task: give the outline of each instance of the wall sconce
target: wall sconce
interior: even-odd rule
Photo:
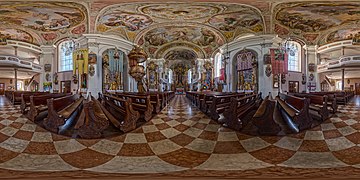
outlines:
[[[302,74],[302,83],[303,85],[306,84],[306,75],[304,74]]]

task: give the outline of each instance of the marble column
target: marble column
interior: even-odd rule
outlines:
[[[14,55],[17,56],[18,54],[18,47],[16,46],[14,46]]]
[[[18,90],[17,85],[17,76],[18,76],[17,72],[17,68],[14,68],[15,78],[14,76],[15,80],[14,84],[15,82],[14,86],[16,92]]]
[[[320,54],[316,53],[316,59],[315,63],[316,61],[315,66],[316,64],[315,68],[315,72],[314,74],[315,78],[313,79],[315,79],[316,87],[316,91],[321,91],[321,81],[319,77],[320,76],[318,72],[317,71],[317,67],[320,63]],[[316,48],[317,50],[317,45]]]
[[[341,90],[344,91],[345,83],[345,69],[340,70],[342,71],[342,76],[341,83],[342,81]]]
[[[49,81],[46,81],[46,74],[49,73],[51,77],[53,77],[52,76],[57,68],[57,64],[59,64],[55,61],[59,58],[55,58],[56,46],[52,45],[44,45],[42,46],[41,47],[42,51],[42,55],[40,57],[40,64],[43,68],[42,73],[41,71],[39,86],[39,91],[44,91],[44,88],[43,83]],[[45,72],[44,67],[45,64],[51,64],[51,68],[50,72]],[[48,82],[52,82],[52,78],[50,78],[50,81]],[[52,92],[52,88],[53,89],[52,87],[51,92]],[[51,86],[53,87],[55,86]]]
[[[88,73],[87,90],[87,92],[90,92],[93,97],[98,98],[98,93],[103,91],[102,90],[102,54],[99,53],[99,45],[96,41],[95,39],[88,39],[88,43],[87,44],[89,53],[95,53],[97,56],[97,60],[96,64],[90,64],[87,66],[94,66],[95,73],[91,77],[90,73]]]
[[[312,45],[306,45],[302,48],[304,48],[306,53],[304,54],[306,55],[305,60],[305,71],[302,71],[305,73],[306,77],[306,88],[305,86],[306,92],[309,92],[309,87],[310,83],[316,83],[316,87],[317,86],[319,85],[315,82],[313,82],[319,78],[317,78],[315,77],[314,80],[310,81],[309,78],[310,74],[312,73],[314,76],[318,76],[318,73],[316,71],[316,67],[314,72],[309,72],[308,65],[311,63],[317,64],[316,59],[317,59],[316,52],[316,46]]]

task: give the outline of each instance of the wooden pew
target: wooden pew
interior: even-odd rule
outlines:
[[[20,104],[21,102],[21,98],[22,94],[24,94],[31,93],[29,94],[33,93],[29,91],[13,91],[12,94],[11,102],[13,105]]]
[[[23,115],[24,114],[29,110],[27,109],[30,105],[30,96],[35,96],[39,95],[50,94],[47,92],[35,92],[31,93],[25,93],[21,94],[21,102],[20,109]]]
[[[328,107],[328,97],[327,95],[321,96],[314,95],[308,94],[293,93],[295,94],[292,94],[298,97],[310,98],[310,102],[309,109],[315,111],[316,111],[322,121],[326,120],[329,116],[329,111],[327,105]]]
[[[12,96],[13,92],[14,91],[10,91],[6,90],[4,93],[6,94],[4,94],[7,99],[11,102],[12,102],[12,98],[13,94]]]
[[[90,95],[89,96],[88,100],[84,100],[83,105],[83,109],[75,127],[75,129],[78,129],[78,135],[82,138],[99,138],[102,136],[102,132],[109,126],[109,120],[103,111],[101,107],[101,106],[100,102]]]
[[[327,92],[310,92],[312,93],[308,93],[312,95],[324,96],[324,95],[328,96],[328,108],[329,106],[332,110],[332,112],[333,114],[337,112],[338,107],[337,98],[335,93]]]
[[[32,95],[29,97],[30,101],[29,110],[27,114],[26,114],[28,118],[32,121],[35,121],[37,116],[42,112],[46,111],[48,110],[47,101],[49,99],[54,98],[58,98],[71,95],[71,93],[66,94],[60,93],[47,94],[49,93],[45,94],[39,95]]]
[[[262,102],[255,114],[254,114],[252,118],[252,122],[258,129],[258,133],[262,135],[274,135],[278,134],[281,130],[281,127],[276,122],[274,118],[274,114],[276,105],[276,101],[274,100],[270,100],[269,96],[267,96]]]
[[[251,95],[245,96],[239,99],[233,98],[231,98],[230,105],[228,109],[223,112],[224,118],[225,116],[224,126],[237,130],[239,130],[243,127],[243,123],[241,120],[249,111],[254,109],[258,107],[262,101],[261,94],[255,94]]]
[[[213,93],[215,94],[206,94],[201,102],[201,111],[207,114],[208,113],[210,113],[211,115],[209,116],[212,116],[217,119],[216,117],[217,117],[216,115],[212,114],[213,110],[217,109],[217,106],[220,106],[225,109],[230,105],[226,103],[229,103],[232,97],[236,98],[237,99],[244,97],[246,95],[245,93],[241,93],[223,92],[224,93],[218,92]],[[216,97],[216,99],[213,98]]]
[[[149,121],[152,118],[153,106],[151,103],[149,94],[136,94],[138,95],[130,94],[120,94],[116,93],[118,94],[112,94],[115,96],[126,100],[127,99],[131,99],[132,105],[134,110],[139,111],[141,116],[145,121]]]
[[[105,94],[98,97],[102,98],[101,99],[101,106],[100,106],[106,116],[114,126],[118,128],[122,131],[124,132],[128,132],[134,130],[136,127],[136,123],[139,118],[140,118],[140,114],[139,112],[134,110],[132,104],[131,99],[129,98],[125,100],[125,99],[120,98],[110,95]]]
[[[278,107],[284,120],[288,125],[291,129],[297,132],[310,128],[311,128],[313,121],[312,117],[310,115],[309,111],[310,99],[297,97],[295,96],[279,93],[277,97],[276,98]]]
[[[76,118],[76,117],[82,109],[83,105],[83,101],[84,97],[83,97],[78,94],[73,94],[75,95],[66,96],[59,98],[53,99],[55,98],[47,99],[48,113],[48,114],[47,118],[45,118],[43,123],[46,128],[47,129],[53,132],[57,133],[59,129],[59,127],[65,124],[65,121]]]
[[[115,93],[118,94],[122,94],[139,95],[143,95],[147,96],[145,95],[150,95],[150,101],[153,107],[153,113],[156,114],[160,112],[161,110],[161,102],[159,97],[159,93],[155,92],[140,93],[132,92],[126,92],[124,93]]]

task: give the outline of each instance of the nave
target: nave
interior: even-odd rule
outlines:
[[[355,96],[346,106],[340,105],[337,113],[320,125],[300,133],[283,136],[251,136],[223,127],[193,106],[184,95],[176,95],[175,99],[157,115],[140,127],[126,134],[108,138],[87,140],[83,139],[74,139],[49,132],[27,119],[20,113],[18,105],[12,106],[5,97],[0,96],[1,107],[0,112],[0,172],[1,178],[32,177],[42,178],[51,177],[68,177],[91,178],[119,177],[128,178],[152,176],[153,177],[196,177],[200,176],[215,177],[248,177],[259,178],[270,177],[274,178],[278,177],[307,178],[346,177],[350,178],[359,176],[360,160],[359,156],[360,150],[359,96]]]

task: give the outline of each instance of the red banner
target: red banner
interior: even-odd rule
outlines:
[[[222,68],[220,70],[220,75],[219,80],[223,80],[224,82],[225,78],[225,70],[226,69]]]
[[[278,49],[270,49],[271,62],[272,66],[272,73],[275,74],[287,74],[288,72],[288,60],[287,53],[284,53],[284,54]]]

